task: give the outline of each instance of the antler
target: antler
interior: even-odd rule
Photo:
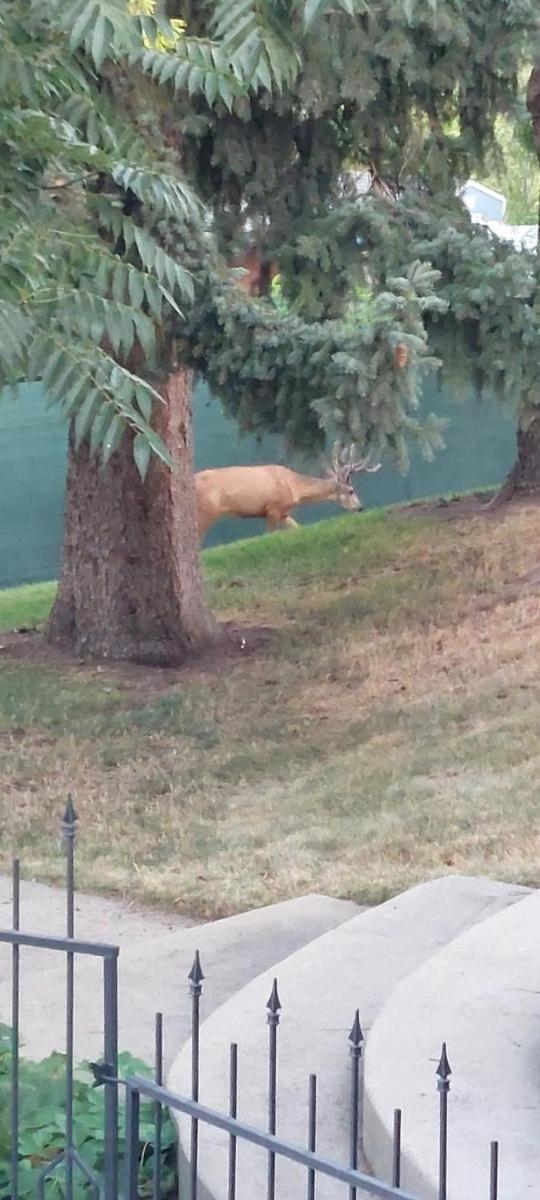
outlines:
[[[380,470],[382,463],[378,462],[373,465],[370,465],[371,455],[371,451],[368,451],[367,455],[362,459],[351,463],[350,467],[351,473],[363,472],[370,473],[374,473]],[[351,446],[351,450],[355,449]]]
[[[333,471],[337,475],[341,475],[348,479],[352,474],[363,472],[370,473],[374,473],[379,470],[381,466],[380,462],[370,466],[371,452],[370,450],[363,459],[355,461],[355,446],[353,442],[347,447],[343,447],[339,441],[335,441],[333,449],[332,460]]]
[[[340,441],[336,441],[334,444],[332,454],[332,469],[335,475],[339,475],[340,471],[342,468],[342,449]]]

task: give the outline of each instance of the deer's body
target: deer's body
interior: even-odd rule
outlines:
[[[263,518],[270,529],[295,527],[296,523],[290,516],[291,511],[300,505],[335,499],[339,486],[336,480],[301,475],[283,466],[270,466],[229,467],[206,470],[195,474],[197,510],[199,537],[203,537],[212,524],[221,517],[226,516],[241,518]]]

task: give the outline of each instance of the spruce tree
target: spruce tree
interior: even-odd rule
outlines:
[[[518,417],[517,440],[517,455],[515,463],[497,500],[501,501],[510,498],[517,492],[538,492],[540,485],[540,400],[538,393],[538,370],[540,362],[540,353],[533,339],[531,351],[532,360],[536,355],[536,371],[533,366],[533,378],[528,401],[520,404]],[[540,165],[540,69],[539,56],[529,76],[527,91],[527,107],[530,115],[532,139]],[[539,234],[536,261],[531,267],[531,273],[534,272],[535,284],[529,303],[533,310],[534,330],[540,321],[540,281],[539,268],[540,242],[540,198],[539,196],[537,215]]]
[[[257,432],[274,428],[299,447],[319,447],[333,430],[405,463],[411,437],[429,452],[440,436],[435,420],[417,420],[419,372],[441,358],[443,367],[466,371],[474,357],[478,380],[532,396],[536,330],[533,266],[473,228],[454,198],[455,184],[491,144],[496,117],[513,104],[525,55],[533,48],[537,21],[534,0],[472,0],[404,1],[324,0],[169,0],[165,19],[151,0],[9,0],[0,17],[0,73],[5,82],[0,107],[9,167],[2,181],[0,317],[12,331],[14,352],[3,374],[8,380],[39,372],[71,422],[64,569],[50,635],[79,653],[169,661],[217,636],[202,603],[196,546],[191,453],[190,369],[201,369],[242,425]],[[28,251],[32,229],[42,238],[31,266]],[[280,304],[265,294],[278,272]],[[370,180],[368,195],[357,194],[358,172]],[[249,288],[230,269],[247,264]],[[522,346],[509,365],[503,355]]]
[[[518,409],[518,463],[511,479],[534,484],[540,458],[540,422],[536,433],[540,336],[536,258],[494,238],[471,220],[455,195],[459,183],[494,160],[500,118],[524,120],[526,70],[539,45],[538,5],[510,0],[473,0],[465,6],[453,0],[358,3],[257,4],[204,2],[186,6],[169,0],[171,14],[182,10],[195,34],[209,27],[219,31],[238,66],[249,69],[249,54],[266,50],[268,77],[272,75],[276,38],[288,47],[290,70],[271,101],[266,91],[240,100],[230,113],[209,110],[203,99],[188,107],[180,97],[177,110],[190,178],[212,210],[220,249],[235,262],[245,262],[259,295],[278,270],[282,293],[292,311],[307,322],[353,318],[352,296],[370,297],[377,288],[393,292],[393,281],[420,261],[439,271],[438,300],[422,318],[431,353],[439,362],[440,376],[456,388],[473,386]],[[230,411],[248,428],[285,429],[297,441],[315,434],[321,410],[326,428],[345,410],[348,429],[357,437],[364,435],[406,462],[408,429],[405,422],[386,424],[386,408],[369,424],[370,370],[364,368],[357,395],[336,406],[330,369],[315,403],[308,388],[294,390],[294,359],[262,368],[236,333],[240,353],[220,352],[210,296],[194,357]],[[530,77],[528,101],[540,149],[539,70]],[[369,319],[366,305],[356,304],[358,323]],[[300,53],[301,69],[294,71],[293,52]],[[366,194],[358,194],[358,181],[369,186]],[[224,318],[232,326],[234,319],[228,306]],[[387,378],[390,393],[396,380]]]

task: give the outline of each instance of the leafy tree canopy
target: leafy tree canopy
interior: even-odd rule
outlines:
[[[216,228],[227,249],[245,241],[247,220],[250,239],[257,238],[264,252],[273,254],[294,243],[307,224],[343,199],[344,190],[355,191],[348,168],[367,171],[395,191],[412,179],[428,193],[450,192],[496,144],[496,121],[517,99],[525,55],[534,53],[534,37],[538,37],[538,15],[535,0],[431,0],[349,0],[341,4],[317,0],[196,0],[168,0],[169,12],[185,16],[189,31],[201,35],[215,29],[237,69],[249,77],[253,60],[267,63],[266,87],[235,97],[230,114],[207,105],[204,98],[178,98],[175,114],[181,129],[188,168],[201,195],[213,209]]]
[[[355,372],[349,357],[349,389],[337,376],[331,345],[358,288],[399,300],[394,281],[424,262],[438,272],[437,305],[427,305],[419,320],[431,351],[453,383],[489,388],[500,400],[521,406],[522,416],[536,404],[540,337],[536,260],[474,226],[454,193],[469,174],[487,171],[500,161],[504,114],[518,111],[539,40],[539,14],[534,1],[452,0],[328,4],[204,2],[181,7],[190,29],[219,28],[230,56],[249,75],[250,51],[265,46],[269,63],[274,60],[276,35],[288,46],[288,69],[274,79],[274,90],[237,97],[230,112],[210,110],[203,97],[188,105],[180,95],[175,110],[190,178],[210,208],[221,252],[239,256],[255,244],[262,261],[273,261],[279,270],[281,296],[298,318],[319,323],[330,317],[330,341],[318,356],[307,353],[300,371],[302,337],[283,359],[274,328],[268,338],[259,324],[256,339],[238,329],[226,347],[219,345],[223,323],[239,322],[232,299],[217,318],[214,299],[207,290],[195,356],[230,411],[248,428],[286,428],[293,440],[314,429],[321,412],[326,426],[346,412],[350,432],[389,444],[403,461],[412,423],[396,421],[392,398],[405,382],[396,371],[381,377],[376,347],[368,340],[360,369]],[[309,366],[322,384],[316,403],[310,400]],[[412,347],[407,331],[394,325],[394,343],[402,338]],[[398,437],[388,436],[393,414]],[[265,342],[266,361],[261,362],[261,342]],[[293,50],[302,64],[295,72]],[[369,328],[364,311],[357,319]],[[170,13],[180,9],[170,0]]]
[[[536,342],[532,264],[474,230],[452,198],[455,182],[490,145],[496,118],[513,100],[525,52],[533,48],[537,20],[534,0],[501,0],[497,22],[490,0],[369,0],[228,0],[170,3],[167,17],[159,18],[150,0],[5,0],[0,17],[0,136],[3,168],[0,186],[0,332],[7,347],[1,367],[3,381],[40,376],[81,437],[108,459],[129,425],[142,467],[148,446],[167,457],[151,425],[161,369],[172,369],[171,336],[183,361],[199,365],[245,428],[280,428],[295,443],[316,442],[329,427],[390,449],[404,462],[409,436],[437,440],[433,421],[422,430],[415,418],[417,368],[433,363],[432,351],[468,361],[472,350],[484,375],[510,389],[504,358],[507,350]],[[287,312],[238,291],[226,264],[252,246],[279,266]],[[351,296],[361,286],[373,299],[360,321],[351,315]],[[352,166],[370,171],[371,194],[358,197]],[[514,384],[523,384],[528,369],[522,352],[512,366]]]

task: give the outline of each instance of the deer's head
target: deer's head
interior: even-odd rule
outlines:
[[[330,473],[337,486],[335,500],[344,509],[348,511],[358,511],[362,509],[362,502],[351,483],[352,476],[361,472],[374,473],[380,469],[381,463],[372,464],[370,452],[362,458],[357,460],[355,456],[356,452],[354,444],[344,448],[338,440],[333,446],[332,463]]]

